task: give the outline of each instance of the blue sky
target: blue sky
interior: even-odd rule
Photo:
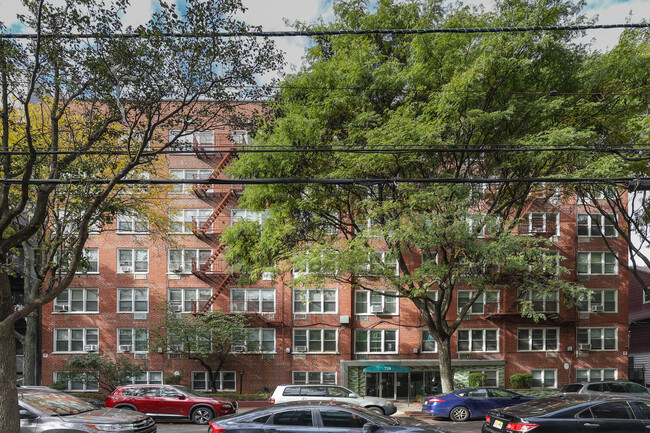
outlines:
[[[243,17],[248,23],[261,26],[266,30],[282,30],[291,29],[285,21],[296,21],[313,22],[321,18],[327,22],[333,18],[333,0],[241,0],[248,9]],[[628,19],[632,22],[640,22],[645,18],[650,18],[650,0],[588,0],[584,12],[589,16],[598,16],[598,22],[604,24],[624,23]],[[288,63],[285,72],[289,73],[300,66],[308,38],[276,38],[277,45],[286,53]],[[156,0],[132,0],[125,17],[125,23],[135,25],[143,23],[151,16],[157,2]],[[16,14],[23,11],[20,0],[0,0],[1,20],[13,31],[21,31],[16,22]],[[587,40],[593,41],[594,48],[603,51],[615,45],[621,30],[597,30],[588,33]],[[482,5],[489,10],[494,0],[460,0],[467,4]],[[179,4],[185,0],[174,0]]]

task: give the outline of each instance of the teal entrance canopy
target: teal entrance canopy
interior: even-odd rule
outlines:
[[[409,372],[410,368],[404,366],[398,365],[374,365],[366,367],[365,371],[368,372]]]

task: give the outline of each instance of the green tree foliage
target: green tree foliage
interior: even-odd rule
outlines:
[[[212,393],[218,391],[217,384],[221,368],[232,355],[231,347],[234,339],[239,340],[246,340],[247,331],[245,327],[248,320],[244,314],[226,314],[219,312],[209,312],[200,315],[178,314],[168,308],[162,323],[150,330],[150,349],[155,352],[160,348],[180,354],[188,359],[197,361],[207,372]]]
[[[128,29],[121,23],[128,1],[70,0],[57,1],[23,0],[27,12],[21,19],[23,32],[38,35],[33,40],[0,40],[0,179],[17,179],[17,184],[0,182],[0,342],[6,349],[0,357],[0,414],[6,432],[17,433],[19,428],[13,324],[55,298],[87,264],[83,252],[91,223],[109,220],[124,207],[119,195],[140,195],[141,188],[118,184],[122,180],[155,171],[156,159],[161,151],[178,148],[180,140],[194,130],[210,130],[236,121],[238,104],[231,102],[256,97],[256,92],[242,91],[254,84],[257,76],[278,67],[282,60],[271,41],[254,37],[220,38],[202,36],[214,31],[245,32],[250,28],[236,17],[245,10],[239,0],[190,0],[180,13],[172,2],[157,2],[156,12],[146,25]],[[35,284],[42,287],[39,296],[16,309],[9,282],[10,264],[25,241],[37,246],[40,266]],[[107,36],[122,33],[139,33],[141,38],[116,38]],[[166,37],[166,33],[186,33],[198,36],[185,38]],[[67,37],[75,34],[95,34],[95,38]],[[73,185],[57,184],[71,179],[79,182]],[[94,184],[92,179],[106,179],[108,183]],[[177,130],[178,134],[168,137],[167,129]],[[5,25],[0,21],[0,30],[7,32]]]
[[[90,354],[88,355],[81,355],[72,357],[64,368],[58,374],[57,381],[53,386],[58,389],[67,390],[67,383],[71,381],[82,383],[98,383],[100,391],[106,393],[110,393],[119,385],[131,383],[132,379],[137,378],[146,372],[141,363],[134,362],[129,356],[118,356],[114,359],[104,355]]]
[[[471,179],[534,177],[562,173],[574,156],[572,152],[500,152],[502,146],[524,149],[534,144],[586,144],[597,135],[582,126],[589,114],[578,104],[580,96],[557,97],[549,95],[549,89],[578,94],[585,86],[581,73],[589,58],[584,47],[571,42],[572,32],[533,32],[461,35],[457,34],[316,37],[303,70],[287,78],[275,102],[275,118],[261,125],[255,139],[259,145],[285,146],[302,152],[242,155],[230,168],[232,177],[356,179],[354,184],[332,185],[317,183],[266,185],[246,188],[240,207],[267,211],[268,217],[261,226],[250,221],[233,227],[223,235],[231,265],[247,281],[256,281],[263,272],[299,272],[294,285],[305,286],[332,279],[356,290],[391,290],[413,302],[437,343],[443,391],[453,388],[450,341],[465,315],[487,288],[507,288],[542,296],[561,290],[567,299],[584,296],[580,287],[561,279],[564,271],[543,240],[514,234],[514,230],[533,198],[539,203],[554,196],[556,190],[541,184],[511,182],[481,185]],[[439,2],[383,0],[371,11],[363,0],[336,2],[336,22],[313,29],[350,29],[551,25],[584,22],[579,13],[581,4],[552,0],[536,2],[497,1],[494,13],[467,8],[445,9]],[[448,314],[457,307],[451,296],[460,288],[473,289],[473,295],[459,306],[459,316]],[[545,319],[522,297],[521,313],[537,320]],[[457,183],[403,182],[422,178],[450,179]],[[400,182],[375,182],[371,179],[394,179]]]

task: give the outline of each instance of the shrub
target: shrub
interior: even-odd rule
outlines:
[[[487,382],[487,376],[485,373],[479,372],[473,372],[468,375],[468,381],[469,387],[481,387],[486,386]]]
[[[519,389],[530,389],[532,385],[532,374],[515,374],[510,376],[510,381],[512,388]]]
[[[176,385],[180,384],[181,380],[181,375],[171,375],[173,376],[169,376],[164,379],[165,384],[174,385]]]

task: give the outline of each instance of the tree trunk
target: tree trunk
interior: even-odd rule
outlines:
[[[438,355],[440,367],[440,373],[442,392],[448,393],[454,391],[454,374],[451,362],[451,342],[450,338],[442,339],[442,337],[438,343]]]
[[[38,344],[39,334],[39,308],[26,317],[26,330],[23,342],[23,385],[39,385],[36,375],[36,366],[39,348]],[[23,242],[24,267],[23,271],[24,285],[24,298],[25,304],[31,303],[38,296],[40,285],[35,272],[34,251],[29,242]]]
[[[5,321],[0,324],[0,347],[3,347],[3,354],[0,358],[0,418],[3,424],[1,429],[3,433],[20,433],[19,417],[17,415],[19,411],[16,382],[16,367],[15,340],[13,323]],[[1,284],[9,280],[0,276],[2,280]]]

